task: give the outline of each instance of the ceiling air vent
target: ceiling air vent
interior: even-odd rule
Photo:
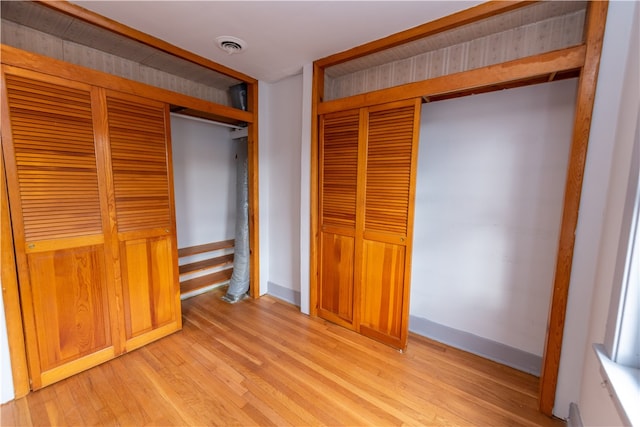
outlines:
[[[246,47],[246,43],[244,40],[231,36],[221,36],[216,38],[216,40],[218,47],[229,54],[234,54],[241,53]]]

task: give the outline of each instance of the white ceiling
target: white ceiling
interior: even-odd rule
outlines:
[[[266,82],[275,82],[285,77],[299,73],[304,65],[313,61],[421,24],[473,6],[483,2],[474,1],[259,1],[71,1],[76,4],[253,77]],[[223,35],[239,37],[248,43],[246,50],[240,54],[230,55],[218,48],[214,39]]]

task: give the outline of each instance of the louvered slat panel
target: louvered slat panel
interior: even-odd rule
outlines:
[[[122,232],[159,228],[170,228],[170,207],[164,115],[163,108],[129,102],[111,97],[107,97],[107,102],[113,175],[115,192],[118,230]]]
[[[11,122],[11,130],[21,198],[25,240],[32,241],[89,235],[102,233],[102,228],[91,107],[90,91],[65,87],[12,75],[6,75],[6,86]]]
[[[359,113],[356,111],[349,115],[333,116],[324,117],[322,121],[323,140],[322,153],[321,188],[321,215],[322,225],[340,226],[354,228],[356,216],[357,168],[358,158],[358,143]]]
[[[414,117],[414,107],[410,106],[388,111],[370,112],[369,119],[365,199],[365,231],[378,231],[406,235],[409,206]]]

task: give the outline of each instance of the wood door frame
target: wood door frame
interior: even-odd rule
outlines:
[[[579,77],[570,155],[565,185],[565,191],[553,291],[550,306],[539,394],[539,408],[542,413],[552,417],[555,398],[575,238],[591,120],[608,6],[606,1],[589,1],[583,41],[581,45],[468,71],[330,101],[324,102],[324,70],[329,67],[430,35],[532,4],[526,1],[502,2],[489,2],[355,48],[315,61],[312,92],[311,181],[310,315],[317,316],[318,275],[317,253],[319,232],[318,209],[318,121],[321,114],[407,98],[464,96],[481,91],[495,90],[542,82],[547,75],[550,81],[560,72],[576,73]]]
[[[12,226],[10,216],[6,177],[4,163],[4,152],[0,148],[0,257],[0,264],[2,265],[0,282],[2,286],[2,292],[9,349],[9,355],[11,362],[14,393],[16,398],[22,397],[29,393],[30,387],[30,378],[27,361],[25,340],[23,334],[22,317],[15,256],[14,251]],[[4,94],[5,88],[2,84],[3,101],[2,108],[8,108]]]

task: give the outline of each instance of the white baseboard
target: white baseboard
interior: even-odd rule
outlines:
[[[287,288],[269,281],[267,293],[270,295],[299,307],[301,299],[300,296],[300,292],[289,288]]]
[[[541,371],[542,357],[476,335],[433,322],[427,319],[415,316],[410,316],[409,323],[409,329],[410,331],[434,340],[469,352],[534,375],[539,376]]]
[[[567,423],[567,427],[583,427],[583,422],[582,422],[580,414],[578,405],[575,403],[571,402],[570,404],[569,411],[569,416],[567,420],[566,421]]]

